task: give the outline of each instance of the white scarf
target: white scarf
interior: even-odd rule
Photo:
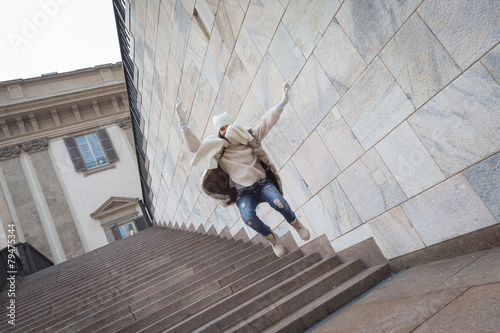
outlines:
[[[200,167],[204,169],[213,169],[217,168],[217,156],[223,147],[228,147],[229,143],[236,144],[246,144],[253,139],[253,136],[245,129],[240,125],[236,123],[228,126],[226,134],[226,140],[215,135],[212,135],[206,138],[201,144],[191,162],[191,165]]]

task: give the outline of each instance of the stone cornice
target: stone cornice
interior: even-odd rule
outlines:
[[[24,79],[20,78],[0,82],[0,86],[6,86],[14,84],[29,83],[35,83],[39,81],[47,82],[49,80],[56,80],[63,79],[66,77],[72,77],[82,75],[86,75],[93,72],[104,69],[122,69],[122,63],[120,62],[114,63],[104,64],[93,67],[78,69],[77,70],[60,73],[48,76],[40,76],[29,78]]]
[[[80,91],[70,92],[56,96],[47,96],[34,100],[19,100],[14,104],[4,105],[0,105],[0,119],[20,115],[24,115],[33,112],[38,112],[44,110],[68,105],[80,102],[84,102],[90,99],[94,99],[126,93],[126,87],[124,82],[120,82],[109,85],[103,85]]]
[[[45,137],[48,139],[53,139],[63,137],[69,135],[73,135],[78,132],[87,131],[91,129],[95,129],[109,125],[114,125],[120,119],[129,114],[128,110],[120,112],[106,115],[90,119],[78,121],[71,124],[63,125],[34,132],[26,133],[22,135],[13,136],[6,138],[0,139],[0,147],[18,145],[23,142],[34,140],[41,137]]]

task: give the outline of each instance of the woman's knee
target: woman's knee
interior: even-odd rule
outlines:
[[[246,224],[250,226],[252,223],[252,219],[253,221],[256,217],[256,211],[244,203],[242,203],[238,206],[242,218],[245,223]]]
[[[287,203],[284,199],[280,198],[276,197],[278,198],[273,199],[273,202],[274,208],[280,209],[284,209],[285,208]]]
[[[278,211],[283,211],[290,210],[290,207],[287,201],[280,195],[272,199],[272,200],[270,203],[271,207]]]

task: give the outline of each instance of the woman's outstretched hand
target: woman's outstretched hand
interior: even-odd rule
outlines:
[[[282,89],[282,98],[279,104],[280,107],[282,108],[288,103],[289,99],[288,94],[290,89],[290,85],[288,81],[286,81],[283,86]]]
[[[182,100],[178,99],[176,104],[175,109],[179,119],[179,126],[183,127],[188,125],[188,117],[189,115],[187,111],[189,110],[185,109],[187,110],[182,110]]]

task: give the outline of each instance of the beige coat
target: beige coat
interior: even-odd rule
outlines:
[[[256,156],[265,173],[267,178],[275,183],[281,194],[283,194],[281,181],[276,168],[262,147],[260,142],[278,121],[283,109],[278,106],[267,111],[262,117],[261,121],[258,126],[248,129],[254,139],[248,142],[247,146],[251,148],[253,152]],[[202,178],[202,190],[208,196],[218,201],[224,207],[232,204],[236,202],[236,189],[234,184],[231,180],[229,176],[218,163],[217,168],[204,171]],[[183,132],[185,142],[189,150],[194,153],[197,151],[201,144],[198,138],[189,130]],[[223,150],[221,153],[216,155],[218,161],[225,155]]]

